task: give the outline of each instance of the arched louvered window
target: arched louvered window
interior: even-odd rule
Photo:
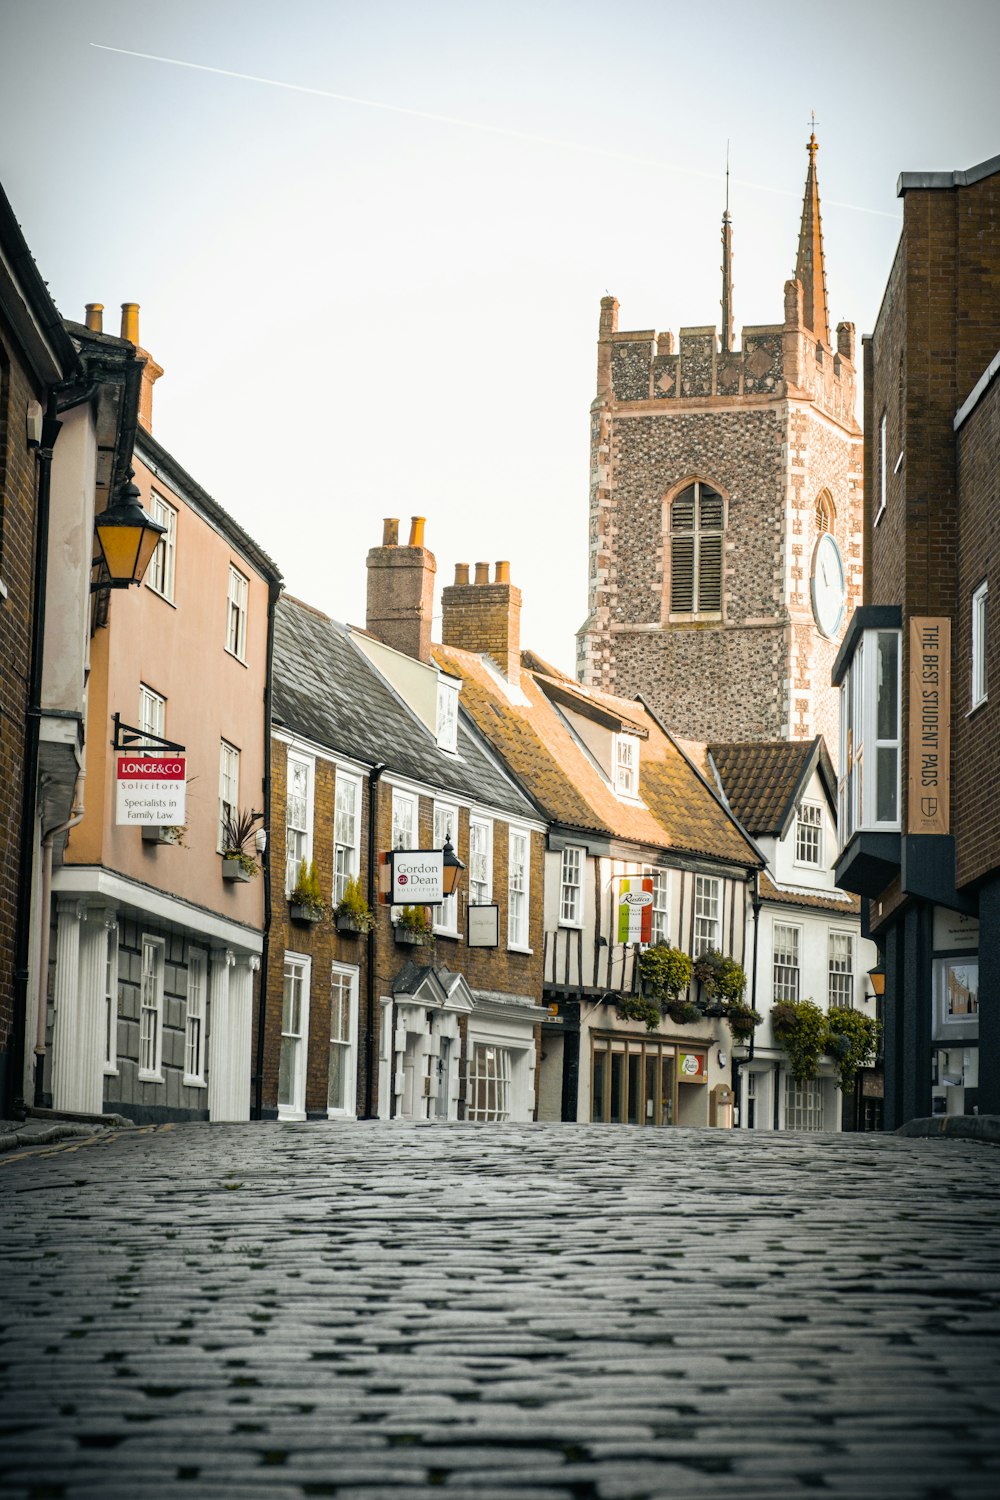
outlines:
[[[724,500],[719,492],[705,482],[695,481],[673,498],[670,509],[671,581],[670,611],[676,614],[699,613],[721,613],[722,607],[724,519]]]
[[[815,509],[815,523],[817,535],[827,532],[833,532],[836,514],[832,500],[827,492],[822,491],[817,498]]]

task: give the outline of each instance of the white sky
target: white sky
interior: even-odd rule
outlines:
[[[731,139],[736,326],[781,320],[783,282],[794,266],[810,113],[815,110],[831,317],[871,329],[899,234],[898,172],[964,168],[1000,152],[995,70],[1000,48],[1000,6],[993,0],[842,0],[828,7],[674,0],[482,0],[168,0],[0,0],[0,177],[60,311],[81,321],[86,301],[104,301],[106,331],[117,332],[120,302],[139,301],[141,341],[167,371],[154,392],[154,434],[278,561],[290,590],[340,619],[364,622],[365,556],[388,516],[424,514],[440,582],[452,581],[454,562],[506,559],[524,595],[523,642],[571,671],[574,633],[585,617],[589,406],[594,390],[599,299],[608,290],[621,300],[620,327],[668,329],[717,321],[724,154]],[[200,71],[101,49],[147,53],[221,71]]]

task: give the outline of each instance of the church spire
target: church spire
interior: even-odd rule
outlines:
[[[815,160],[818,146],[813,128],[807,148],[809,157],[795,275],[803,289],[803,321],[817,339],[828,345],[830,341],[825,272],[818,185]]]
[[[722,246],[723,258],[721,270],[723,279],[721,304],[722,316],[722,346],[724,351],[731,352],[733,347],[732,258],[732,228],[729,210],[729,158],[727,141],[726,180],[726,200],[722,223]]]

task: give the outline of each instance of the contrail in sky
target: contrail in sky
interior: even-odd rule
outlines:
[[[594,146],[535,134],[506,127],[364,98],[226,69],[90,42],[91,47],[112,53],[272,87],[491,134],[534,144],[593,155],[659,170],[680,173],[716,182],[724,180],[722,175]],[[892,219],[899,219],[899,215],[824,198],[824,205]],[[734,177],[731,182],[751,190],[798,198],[798,193],[768,185],[753,183]]]

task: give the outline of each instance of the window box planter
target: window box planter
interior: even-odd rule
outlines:
[[[143,825],[141,829],[141,838],[144,843],[167,845],[175,845],[180,843],[181,830],[176,827],[165,825]]]
[[[425,934],[414,930],[397,925],[394,930],[394,937],[397,944],[405,946],[421,946],[424,940]]]
[[[250,882],[251,876],[238,859],[223,857],[222,862],[222,878],[227,881],[234,882]]]
[[[290,902],[289,913],[292,921],[307,925],[315,925],[322,920],[323,912],[311,906]]]
[[[335,918],[336,927],[339,932],[344,933],[359,935],[368,931],[370,924],[359,918],[349,913],[338,913]]]

